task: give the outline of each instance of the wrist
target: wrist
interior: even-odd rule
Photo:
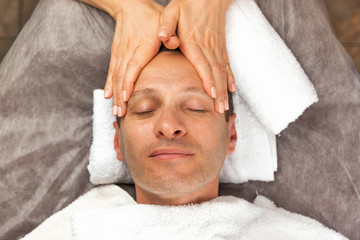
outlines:
[[[116,2],[116,5],[114,5],[113,9],[110,14],[110,12],[107,13],[110,15],[116,20],[122,13],[125,8],[130,5],[131,6],[137,3],[150,4],[152,4],[156,2],[153,0],[118,0],[113,2]]]
[[[231,5],[234,0],[223,0],[225,4],[225,8],[228,9],[230,5]]]

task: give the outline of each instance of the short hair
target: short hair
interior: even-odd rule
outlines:
[[[230,117],[231,116],[234,114],[234,110],[232,94],[229,90],[227,91],[228,95],[229,110],[225,111],[225,118],[228,123]],[[176,51],[181,52],[179,48],[172,50],[173,49],[168,49],[162,44],[160,48],[158,53],[166,51]],[[117,116],[116,115],[116,120],[118,124],[119,128],[120,126],[120,118]]]

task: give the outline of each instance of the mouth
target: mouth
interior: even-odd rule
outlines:
[[[191,152],[186,150],[180,149],[158,149],[160,150],[156,150],[151,153],[150,152],[149,158],[165,161],[168,160],[173,160],[182,158],[186,158],[194,156],[194,153]]]

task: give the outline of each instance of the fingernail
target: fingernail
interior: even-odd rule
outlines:
[[[235,83],[232,83],[232,90],[235,91],[236,91],[236,87]]]
[[[119,105],[117,108],[118,117],[122,117],[122,109]]]
[[[113,115],[116,116],[117,114],[117,106],[114,105],[113,108]]]
[[[216,90],[214,86],[213,88],[212,86],[211,91],[212,98],[216,98]]]
[[[110,94],[110,92],[107,88],[104,93],[105,98],[108,98]]]
[[[123,90],[122,93],[122,98],[125,103],[126,100],[126,90]]]
[[[162,30],[162,32],[161,30],[158,36],[160,37],[164,37],[167,38],[168,36],[168,35],[167,31]]]
[[[229,110],[229,104],[228,100],[224,100],[224,107],[226,111]]]
[[[224,104],[225,103],[221,102],[219,104],[219,111],[220,113],[224,113]]]

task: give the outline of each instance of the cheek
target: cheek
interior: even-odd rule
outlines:
[[[123,150],[127,159],[130,156],[138,155],[143,152],[143,151],[146,147],[151,141],[152,133],[151,129],[148,125],[144,124],[137,124],[133,122],[131,124],[127,124],[124,120],[124,123],[121,129],[121,135],[123,147]]]
[[[209,150],[213,149],[217,149],[226,148],[227,144],[227,139],[228,133],[227,129],[226,124],[221,121],[199,121],[194,124],[194,122],[191,123],[193,133],[192,135],[196,137],[199,143],[205,148],[209,149]]]

